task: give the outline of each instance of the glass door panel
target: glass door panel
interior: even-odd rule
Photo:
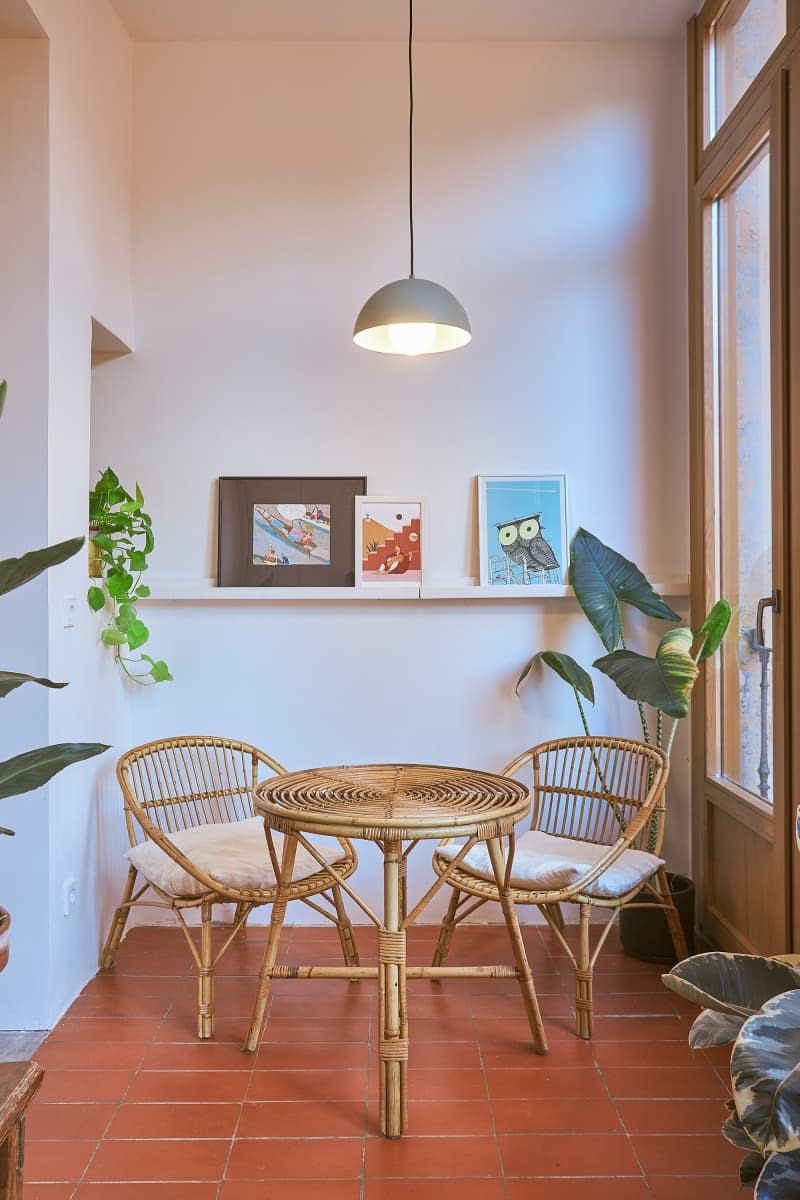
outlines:
[[[787,0],[729,0],[710,29],[706,58],[707,127],[706,141],[713,137],[787,32]]]
[[[771,804],[772,752],[772,713],[770,623],[762,604],[762,621],[759,629],[759,602],[772,595],[772,432],[770,370],[770,176],[768,144],[764,141],[713,203],[709,213],[711,302],[710,351],[714,443],[713,498],[716,590],[733,604],[735,625],[724,642],[716,673],[716,687],[710,715],[712,725],[707,742],[710,774],[747,796]]]

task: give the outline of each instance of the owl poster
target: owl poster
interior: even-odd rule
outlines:
[[[566,511],[566,478],[562,475],[547,476],[478,476],[480,552],[480,584],[486,586],[539,586],[566,583],[568,547]]]

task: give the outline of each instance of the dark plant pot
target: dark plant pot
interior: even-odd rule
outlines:
[[[0,908],[0,972],[4,969],[8,962],[10,949],[10,933],[11,917],[7,910]]]
[[[643,961],[674,964],[676,957],[665,914],[654,908],[631,908],[620,911],[620,932],[624,953]],[[691,879],[683,875],[667,873],[667,879],[685,936],[689,955],[695,953],[694,932],[695,886]]]

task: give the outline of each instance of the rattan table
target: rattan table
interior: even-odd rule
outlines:
[[[252,1052],[258,1044],[272,978],[378,978],[381,1131],[388,1137],[400,1137],[407,1127],[408,1021],[406,987],[407,978],[488,977],[518,978],[536,1052],[546,1053],[547,1047],[537,998],[509,886],[514,852],[514,826],[528,811],[530,800],[526,787],[508,778],[461,768],[411,765],[378,765],[322,768],[278,776],[259,785],[254,792],[256,811],[264,816],[268,847],[279,884],[245,1049]],[[406,966],[406,931],[478,841],[487,843],[514,958],[515,966]],[[378,931],[378,966],[276,966],[276,957],[298,843],[306,849],[374,923]],[[375,842],[384,854],[384,911],[382,920],[335,869],[326,864],[307,834],[363,839]],[[466,838],[459,853],[408,913],[405,880],[408,854],[420,841],[454,836]],[[280,862],[272,836],[272,830],[284,835]]]

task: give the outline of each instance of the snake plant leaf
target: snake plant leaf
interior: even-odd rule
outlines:
[[[0,417],[2,414],[6,400],[7,388],[7,380],[0,380]]]
[[[800,1193],[800,1150],[789,1154],[773,1153],[764,1164],[756,1183],[754,1200],[796,1200]]]
[[[65,561],[78,552],[84,542],[84,537],[77,537],[48,547],[30,552],[18,558],[11,558],[0,561],[0,594],[4,594],[28,582],[50,567]]]
[[[594,705],[595,699],[593,684],[590,676],[569,654],[553,651],[540,651],[530,659],[518,678],[515,691],[519,694],[520,687],[528,676],[536,663],[540,661],[554,671],[558,676],[582,695]]]
[[[721,1126],[721,1132],[728,1142],[738,1148],[750,1153],[758,1148],[741,1125],[738,1116],[734,1111]]]
[[[89,743],[62,743],[28,751],[0,763],[0,799],[18,795],[39,788],[65,767],[100,754],[110,747],[106,745]]]
[[[668,621],[679,621],[680,617],[662,600],[636,565],[604,544],[600,539],[583,528],[579,528],[572,542],[570,560],[570,581],[583,611],[597,632],[606,650],[613,651],[620,644],[622,633],[620,603],[625,602],[645,614]]]
[[[720,599],[713,606],[702,625],[695,634],[695,641],[703,639],[698,659],[699,664],[705,661],[716,653],[724,637],[730,623],[732,612],[730,603],[726,600]]]
[[[685,959],[661,977],[664,984],[679,995],[705,1008],[747,1019],[759,1011],[767,1001],[792,989],[800,989],[800,975],[785,963],[757,956],[719,952],[708,952]]]
[[[695,1020],[689,1032],[689,1046],[693,1050],[715,1047],[732,1043],[736,1038],[746,1018],[740,1016],[704,1009]]]
[[[59,689],[68,685],[64,682],[55,682],[43,677],[35,677],[29,674],[0,670],[0,698],[3,698],[16,688],[27,682],[33,682],[49,688]]]
[[[630,699],[647,703],[675,718],[685,717],[689,713],[690,695],[698,674],[698,666],[690,654],[694,636],[689,628],[679,627],[668,632],[661,640],[653,658],[625,650],[616,650],[596,660],[593,665],[612,680],[623,694]]]
[[[736,1111],[743,1127],[757,1145],[767,1150],[783,1153],[800,1149],[800,990],[794,989],[768,1000],[760,1011],[745,1022],[735,1044],[731,1058],[731,1074]]]

